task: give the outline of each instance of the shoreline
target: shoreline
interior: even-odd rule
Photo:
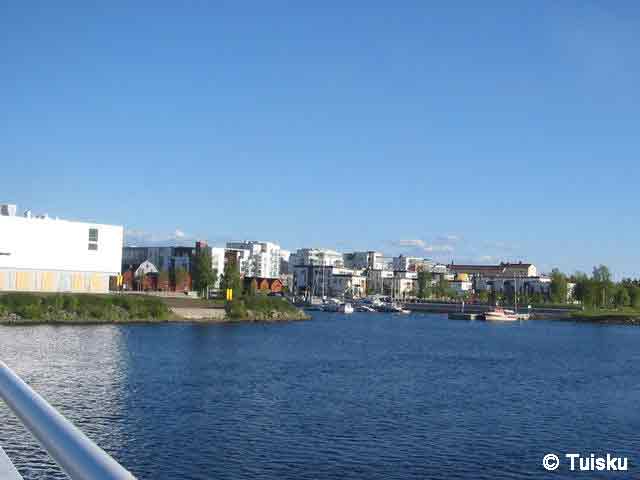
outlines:
[[[248,307],[230,314],[222,305],[198,299],[176,302],[175,300],[143,295],[128,295],[50,294],[24,293],[0,294],[0,325],[87,325],[120,324],[204,323],[253,323],[260,322],[269,323],[308,320],[312,318],[303,311],[279,300],[267,300],[253,299]]]
[[[84,325],[88,326],[105,325],[125,325],[129,324],[146,325],[173,324],[222,324],[245,323],[285,323],[312,320],[309,315],[282,316],[278,318],[259,318],[259,316],[243,318],[229,318],[225,315],[218,317],[205,316],[197,317],[184,317],[176,315],[163,319],[113,319],[109,320],[99,319],[73,319],[55,320],[43,319],[32,320],[21,318],[0,318],[0,326],[39,326],[43,325],[62,326],[77,326]]]

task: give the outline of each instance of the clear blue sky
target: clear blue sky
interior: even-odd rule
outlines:
[[[246,238],[273,240],[290,249],[306,246],[381,250],[389,254],[403,252],[456,261],[530,260],[545,269],[588,270],[596,263],[607,263],[616,275],[640,276],[638,202],[640,123],[640,3],[599,1],[532,2],[305,2],[74,2],[3,1],[0,7],[0,199],[63,217],[122,224],[135,235],[159,240],[184,233],[184,238],[201,237],[216,242]]]

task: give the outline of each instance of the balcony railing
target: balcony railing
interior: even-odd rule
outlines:
[[[72,480],[115,480],[134,479],[135,477],[92,441],[81,431],[65,418],[32,389],[5,364],[0,361],[0,396],[16,416]],[[6,465],[7,472],[11,473],[12,465],[0,447],[0,474]],[[20,475],[6,477],[10,479],[19,479]]]

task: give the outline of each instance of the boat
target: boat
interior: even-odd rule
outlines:
[[[349,303],[344,303],[339,305],[338,310],[341,313],[350,314],[354,312],[354,310],[353,306]]]
[[[393,313],[398,313],[407,314],[411,313],[410,310],[405,309],[399,305],[398,304],[389,302],[384,304],[380,307],[377,309],[382,312]]]
[[[333,312],[350,314],[354,312],[353,306],[349,303],[342,303],[334,301],[331,301],[324,304],[323,310],[326,312]]]
[[[367,305],[362,304],[357,306],[356,306],[355,310],[359,312],[375,312],[377,311],[373,308]]]
[[[484,316],[485,320],[490,321],[518,321],[518,316],[514,310],[510,310],[504,309],[500,307],[497,307],[492,310],[485,312]]]

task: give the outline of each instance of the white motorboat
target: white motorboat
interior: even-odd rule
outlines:
[[[349,303],[344,303],[339,305],[338,310],[341,313],[350,314],[354,312],[354,310],[353,306]]]
[[[335,301],[329,301],[324,305],[323,310],[326,312],[333,312],[350,314],[354,312],[353,306],[349,303],[342,303]]]
[[[514,310],[510,310],[504,309],[500,307],[497,307],[492,310],[485,312],[484,316],[485,320],[490,321],[518,321],[518,316]]]
[[[361,312],[375,312],[377,311],[373,308],[367,305],[361,304],[356,307],[356,311]]]
[[[412,313],[408,310],[403,308],[398,304],[394,303],[385,303],[379,309],[379,311],[391,313],[398,313],[407,314]]]

